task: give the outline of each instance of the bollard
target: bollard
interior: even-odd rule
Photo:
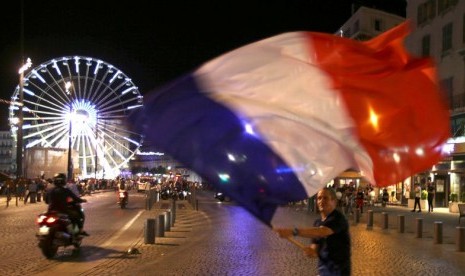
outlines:
[[[158,237],[164,237],[165,225],[165,216],[164,214],[160,214],[158,218],[157,230],[156,235]]]
[[[388,229],[388,213],[384,212],[382,212],[383,218],[383,222],[382,229]]]
[[[355,215],[354,218],[354,222],[355,224],[359,223],[360,219],[360,215],[361,215],[360,209],[356,209]]]
[[[155,238],[156,220],[154,219],[147,219],[145,223],[144,234],[144,240],[145,244],[154,244],[155,242]]]
[[[405,216],[403,215],[398,215],[398,232],[400,233],[404,233],[405,231]]]
[[[465,227],[457,226],[456,229],[457,229],[456,240],[456,251],[461,252],[465,251]]]
[[[416,218],[416,238],[422,238],[422,231],[423,219],[421,218]]]
[[[442,244],[443,236],[443,225],[442,221],[435,221],[434,224],[434,243],[437,244]]]
[[[198,211],[198,201],[196,198],[195,203],[195,210]]]
[[[373,226],[373,210],[368,210],[368,215],[367,228],[372,228]]]
[[[168,209],[165,213],[165,231],[170,231],[171,227],[171,211],[169,210]]]

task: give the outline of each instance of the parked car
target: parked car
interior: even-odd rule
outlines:
[[[151,184],[148,182],[138,182],[137,185],[137,192],[146,191],[146,190],[150,190]]]

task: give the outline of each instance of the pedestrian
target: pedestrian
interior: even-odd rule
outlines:
[[[72,191],[77,197],[80,197],[80,194],[76,183],[74,179],[71,180],[70,180],[66,183],[65,187]]]
[[[22,201],[24,200],[26,189],[26,184],[25,179],[20,178],[16,180],[17,189],[16,190],[18,199]]]
[[[27,204],[29,197],[31,198],[31,203],[35,203],[36,202],[37,190],[37,183],[34,181],[30,179],[28,179],[27,182],[28,182],[27,191],[26,195],[24,199],[24,204]]]
[[[416,209],[417,204],[419,209],[418,212],[421,212],[421,206],[420,202],[421,194],[421,188],[419,184],[417,183],[415,183],[414,188],[415,195],[414,208],[411,212],[415,212],[416,210]]]
[[[345,214],[348,215],[353,213],[353,207],[355,203],[354,200],[355,197],[353,188],[349,187],[346,191],[345,197],[346,205]]]
[[[363,189],[359,187],[356,196],[356,208],[360,210],[361,213],[363,213],[364,199],[364,194]]]
[[[382,207],[386,207],[387,204],[389,200],[389,196],[387,188],[384,188],[382,192]]]
[[[432,178],[428,177],[427,187],[428,197],[427,195],[428,205],[428,212],[433,212],[433,202],[435,194],[435,189],[434,185],[431,181],[431,179]]]
[[[310,257],[318,257],[318,270],[320,276],[327,276],[332,275],[345,276],[351,274],[351,242],[348,222],[345,216],[336,209],[337,203],[336,195],[334,190],[326,187],[320,190],[317,195],[317,204],[321,218],[316,219],[314,223],[314,227],[306,228],[275,228],[274,230],[278,233],[280,237],[290,239],[294,236],[298,236],[312,239],[311,245],[303,247],[304,253]]]

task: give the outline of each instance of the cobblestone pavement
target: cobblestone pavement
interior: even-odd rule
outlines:
[[[121,242],[114,240],[107,246],[115,252],[95,261],[81,262],[70,269],[70,264],[59,265],[41,275],[208,275],[316,275],[316,260],[305,257],[300,249],[287,241],[278,237],[269,227],[258,221],[240,207],[230,203],[222,204],[212,201],[200,201],[199,211],[194,210],[191,205],[184,202],[178,202],[174,227],[169,230],[163,238],[157,237],[154,244],[145,244],[143,231],[140,227],[129,235],[136,238]],[[353,215],[348,216],[351,226],[353,275],[465,275],[465,252],[457,252],[457,236],[458,214],[451,214],[442,209],[437,208],[434,213],[412,213],[404,207],[389,206],[385,208],[372,207],[374,227],[367,227],[368,217],[367,209],[361,216],[357,224]],[[318,215],[307,211],[305,206],[280,207],[272,224],[276,226],[310,226]],[[148,218],[155,218],[171,206],[168,202],[161,201],[155,204],[154,208],[137,218],[137,224],[142,224]],[[442,243],[435,243],[435,222],[442,222]],[[399,233],[399,216],[405,216],[405,233]],[[422,238],[417,238],[417,219],[423,220]],[[126,254],[126,248],[137,248],[140,254]],[[388,228],[383,230],[385,216],[388,216]]]

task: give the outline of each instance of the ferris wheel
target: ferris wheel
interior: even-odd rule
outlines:
[[[80,177],[112,178],[118,176],[122,170],[128,167],[129,160],[135,155],[142,143],[142,136],[129,130],[125,124],[125,119],[131,110],[143,107],[143,98],[131,79],[116,67],[101,60],[89,57],[77,56],[67,56],[48,61],[30,70],[23,78],[22,138],[24,150],[36,148],[54,148],[71,150],[75,172],[78,163],[78,173]],[[9,110],[9,119],[13,136],[17,139],[17,127],[14,122],[18,120],[20,111],[18,101],[21,95],[19,85],[14,91]]]

